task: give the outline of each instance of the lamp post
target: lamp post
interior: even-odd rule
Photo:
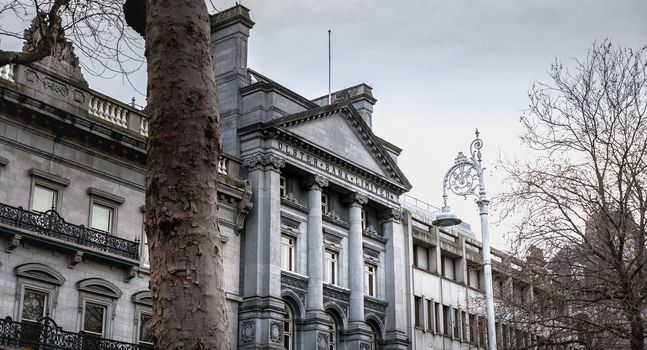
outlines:
[[[486,197],[481,155],[482,141],[479,137],[479,133],[476,129],[475,137],[470,146],[470,158],[461,152],[459,152],[453,165],[446,174],[443,181],[443,199],[444,205],[432,224],[440,227],[457,225],[463,222],[452,212],[447,204],[447,190],[457,195],[465,197],[470,196],[476,196],[481,223],[482,237],[482,248],[484,273],[487,319],[488,350],[496,350],[496,333],[494,311],[491,262],[490,257],[488,216],[489,201]]]

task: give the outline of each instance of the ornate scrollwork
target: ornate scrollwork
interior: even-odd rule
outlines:
[[[279,170],[285,166],[285,159],[281,158],[271,153],[262,154],[264,153],[257,153],[248,157],[243,160],[243,165],[251,169],[262,167],[270,168],[275,170]]]
[[[468,158],[463,152],[459,152],[455,160],[454,164],[449,170],[445,176],[443,183],[443,198],[445,206],[447,205],[447,190],[459,196],[467,197],[469,195],[484,196],[485,192],[483,181],[483,169],[481,165],[482,158],[481,149],[483,146],[483,142],[479,137],[479,133],[476,129],[476,139],[471,142],[470,149],[470,157]]]
[[[44,235],[111,253],[135,260],[139,260],[139,241],[130,241],[105,233],[84,227],[67,223],[56,211],[52,210],[42,213],[32,212],[19,207],[14,207],[0,203],[0,223],[3,223],[28,230],[38,234]]]
[[[368,201],[368,197],[365,195],[359,192],[353,192],[349,194],[344,198],[344,202],[349,205],[357,204],[362,205],[366,204]]]
[[[47,316],[36,322],[20,322],[12,321],[11,318],[0,319],[0,338],[2,345],[15,346],[43,349],[70,349],[74,350],[91,349],[137,350],[144,350],[153,349],[152,345],[135,344],[112,340],[91,334],[83,333],[76,333],[65,331],[60,327],[56,325],[55,321]]]
[[[303,180],[303,186],[308,190],[315,187],[315,186],[319,189],[321,189],[328,186],[329,182],[328,179],[320,175],[314,175],[310,176]]]

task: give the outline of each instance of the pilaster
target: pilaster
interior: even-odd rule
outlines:
[[[249,180],[254,191],[252,198],[252,209],[247,220],[244,238],[243,276],[243,300],[239,309],[239,324],[238,349],[282,349],[282,324],[284,305],[280,294],[281,290],[280,245],[280,197],[279,192],[280,170],[285,164],[285,160],[270,153],[258,153],[244,159],[243,165],[247,167]]]
[[[382,215],[383,234],[387,241],[385,248],[385,275],[386,284],[385,293],[388,304],[387,313],[385,320],[386,335],[383,343],[385,349],[408,349],[409,339],[407,335],[407,282],[405,272],[407,267],[406,256],[406,241],[401,222],[403,214],[400,208],[388,208]]]

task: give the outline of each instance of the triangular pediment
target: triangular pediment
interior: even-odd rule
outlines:
[[[367,171],[395,183],[408,190],[411,186],[399,169],[382,144],[350,103],[337,103],[279,119],[275,121],[275,125],[288,133]]]
[[[342,112],[331,115],[304,123],[287,127],[286,130],[325,149],[334,154],[350,162],[361,166],[381,176],[389,177],[383,168],[374,157],[349,122]]]

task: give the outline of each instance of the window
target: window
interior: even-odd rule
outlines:
[[[279,187],[280,191],[280,197],[283,198],[287,196],[287,180],[285,177],[281,176],[280,179]]]
[[[365,264],[364,269],[365,294],[369,296],[374,297],[376,296],[376,286],[375,275],[376,269],[375,267],[371,265]]]
[[[338,333],[337,326],[335,319],[332,315],[328,314],[329,319],[330,317],[331,324],[329,327],[329,345],[328,349],[331,350],[336,350],[337,348]]]
[[[451,329],[452,331],[451,324],[451,320],[450,307],[448,306],[443,305],[443,331],[445,335],[447,335],[451,336]]]
[[[91,196],[90,205],[90,215],[89,226],[90,228],[108,233],[114,233],[117,220],[117,207],[125,202],[125,198],[96,188],[91,187],[87,189],[87,193]]]
[[[293,350],[293,315],[291,310],[289,306],[285,305],[284,314],[285,312],[283,323],[284,330],[283,335],[283,345],[284,349],[289,350]]]
[[[438,303],[434,303],[434,307],[435,329],[436,333],[441,333],[440,313],[440,304]]]
[[[486,342],[485,329],[485,324],[484,319],[483,317],[479,317],[477,318],[478,322],[479,344],[482,347],[484,347]]]
[[[22,304],[21,321],[37,322],[43,317],[47,314],[48,297],[49,297],[48,293],[32,289],[26,288],[24,291]]]
[[[293,272],[295,271],[294,266],[294,238],[290,237],[286,235],[281,235],[281,268],[284,270]]]
[[[429,270],[429,249],[425,247],[414,245],[414,266],[421,269],[425,270]]]
[[[336,252],[326,249],[324,253],[324,282],[335,285],[338,283],[338,271],[337,267],[338,255]]]
[[[325,214],[329,212],[330,210],[330,198],[328,193],[323,193],[322,191],[321,196],[321,209],[323,214]]]
[[[31,196],[30,207],[32,211],[39,212],[45,212],[49,210],[58,210],[60,203],[62,190],[70,184],[70,180],[35,168],[31,168],[28,172],[32,179]]]
[[[105,333],[106,315],[107,308],[106,305],[98,304],[86,300],[84,308],[83,325],[82,330],[87,333],[100,336],[104,336]]]
[[[477,343],[477,331],[476,316],[472,314],[469,314],[468,319],[469,317],[469,327],[470,339],[470,343],[475,344]]]
[[[479,270],[478,270],[474,268],[469,268],[468,271],[468,285],[473,288],[479,289],[480,287],[480,275]]]
[[[361,209],[361,229],[364,230],[367,228],[367,224],[366,213],[365,209]]]
[[[434,324],[435,326],[434,319],[434,313],[433,304],[434,304],[432,300],[428,300],[427,303],[427,328],[428,330],[433,332],[435,329]]]
[[[459,310],[457,309],[453,309],[452,321],[453,323],[453,334],[452,334],[454,338],[460,338],[460,319]]]
[[[41,212],[45,212],[49,210],[57,210],[58,191],[49,187],[44,186],[39,184],[35,184],[34,186],[31,207],[32,211]]]
[[[421,308],[422,308],[422,301],[421,297],[417,296],[414,297],[415,301],[415,326],[418,327],[423,327],[423,316]]]
[[[455,259],[451,258],[452,257],[443,256],[442,259],[442,265],[441,267],[442,271],[442,275],[448,279],[455,280],[456,276],[455,271]]]
[[[153,345],[152,319],[152,314],[144,312],[139,312],[139,323],[138,338],[138,342],[141,344]]]
[[[114,208],[109,207],[98,203],[93,203],[92,205],[91,222],[90,226],[94,229],[110,233],[112,230],[112,224],[114,212]]]

